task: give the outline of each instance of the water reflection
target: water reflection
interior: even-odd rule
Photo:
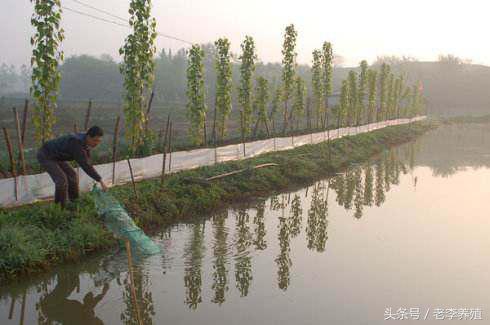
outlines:
[[[382,152],[370,161],[352,166],[328,179],[317,182],[302,190],[275,195],[252,204],[217,212],[208,219],[167,229],[158,236],[163,248],[163,255],[136,262],[133,270],[134,284],[134,297],[124,251],[112,256],[98,257],[73,267],[61,268],[58,272],[0,288],[0,323],[81,324],[125,323],[136,324],[140,321],[145,324],[160,323],[157,318],[164,319],[163,306],[172,302],[172,309],[183,307],[186,311],[197,312],[204,305],[222,308],[230,301],[252,296],[266,286],[269,291],[288,292],[301,285],[297,279],[302,266],[297,253],[321,255],[332,248],[336,225],[339,217],[358,224],[369,211],[379,209],[390,197],[389,192],[408,181],[410,191],[422,184],[423,178],[414,171],[415,165],[430,165],[434,175],[447,177],[466,166],[490,166],[490,155],[484,159],[479,156],[488,149],[481,148],[464,151],[464,161],[453,157],[454,151],[441,143],[453,142],[455,146],[470,146],[457,129],[439,131],[426,136],[424,141],[418,141]],[[478,137],[481,130],[470,136],[474,148],[476,139],[485,146],[490,142],[488,137]],[[442,162],[429,155],[427,142],[433,147],[432,155],[442,155],[447,161]],[[263,277],[270,271],[270,281],[264,281]]]
[[[48,324],[54,321],[64,324],[72,323],[75,318],[79,324],[104,324],[95,314],[94,309],[97,305],[105,296],[109,289],[109,284],[105,283],[100,293],[95,295],[92,291],[86,293],[81,302],[74,299],[69,299],[70,295],[75,292],[79,292],[80,288],[80,282],[78,272],[71,271],[58,274],[55,288],[48,293],[47,290],[43,290],[41,297],[37,306],[39,313],[38,319],[40,324]]]

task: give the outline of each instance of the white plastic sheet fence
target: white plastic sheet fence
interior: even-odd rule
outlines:
[[[394,125],[405,124],[425,119],[425,115],[409,119],[400,119],[374,123],[357,127],[349,127],[298,136],[281,137],[214,148],[209,148],[175,152],[167,155],[165,173],[171,173],[219,163],[253,157],[268,152],[286,150],[309,144],[315,144],[349,135],[355,135]],[[0,206],[4,207],[21,205],[51,198],[54,194],[54,184],[47,173],[33,175],[19,176],[15,178],[0,179]],[[163,153],[142,158],[130,159],[134,176],[136,180],[148,179],[160,176],[162,171]],[[129,167],[126,160],[116,162],[115,169],[115,186],[131,182]],[[94,166],[106,184],[112,184],[112,162]],[[89,191],[95,182],[80,169],[80,192]]]

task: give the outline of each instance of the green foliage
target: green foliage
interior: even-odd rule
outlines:
[[[353,70],[352,69],[349,73],[348,77],[349,91],[349,104],[347,112],[347,118],[348,124],[349,126],[353,126],[356,121],[356,119],[358,108],[357,82],[358,76],[357,78],[357,73]]]
[[[328,127],[328,98],[332,93],[333,84],[332,86],[333,68],[333,53],[332,46],[330,42],[324,42],[322,48],[322,80],[324,100],[325,101],[324,112],[325,116],[323,122],[323,127]]]
[[[312,75],[312,84],[313,100],[313,104],[315,115],[315,124],[316,128],[319,128],[320,123],[323,119],[323,91],[322,59],[322,52],[319,50],[314,50],[312,53],[313,57],[312,68],[311,67]]]
[[[283,58],[282,61],[282,93],[283,97],[284,107],[283,133],[285,133],[289,125],[289,121],[288,102],[290,98],[294,80],[296,65],[296,43],[298,34],[295,29],[293,24],[286,27],[282,51]]]
[[[226,129],[226,122],[232,108],[232,75],[230,57],[230,42],[225,38],[221,38],[215,42],[216,49],[215,60],[216,78],[215,115],[215,124],[217,118],[217,130],[213,125],[214,137],[219,137],[219,141],[223,141]]]
[[[123,56],[123,62],[119,68],[124,78],[124,86],[125,90],[124,95],[125,131],[126,138],[130,146],[131,150],[135,151],[144,141],[144,127],[146,118],[145,114],[146,98],[150,91],[154,80],[154,70],[155,68],[154,57],[156,50],[155,43],[156,35],[156,20],[151,17],[151,0],[131,0],[128,12],[130,16],[129,21],[132,31],[125,39],[125,44],[119,49],[119,53]]]
[[[242,134],[245,136],[249,135],[251,130],[252,116],[252,87],[253,74],[255,70],[255,62],[257,58],[254,40],[251,36],[246,36],[245,39],[241,45],[242,53],[239,59],[241,60],[240,71],[240,81],[238,99],[241,109],[241,124]]]
[[[375,121],[376,114],[377,88],[377,72],[374,70],[369,69],[368,72],[368,123],[371,123]]]
[[[34,4],[34,13],[31,18],[31,24],[35,31],[34,35],[31,38],[31,44],[33,48],[31,59],[32,73],[32,83],[30,91],[35,103],[34,107],[33,122],[35,129],[35,135],[38,142],[42,143],[49,139],[53,136],[53,126],[55,122],[54,110],[56,109],[56,103],[61,77],[59,69],[59,63],[63,60],[64,54],[59,48],[64,38],[64,30],[60,27],[62,10],[60,0],[31,0]]]
[[[305,107],[305,103],[306,89],[305,84],[303,80],[300,76],[296,76],[295,81],[294,98],[292,111],[291,126],[291,130],[294,127],[293,122],[296,122],[296,129],[299,129],[299,123],[301,119],[304,115]]]
[[[203,67],[204,52],[199,45],[193,45],[189,51],[188,57],[187,78],[187,115],[191,125],[189,129],[189,134],[192,142],[197,145],[204,143],[204,127],[207,108],[205,101],[204,74],[204,65]]]

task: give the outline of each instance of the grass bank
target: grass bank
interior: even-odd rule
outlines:
[[[346,137],[327,143],[307,145],[291,150],[266,154],[242,161],[230,162],[177,173],[168,177],[162,186],[159,179],[141,181],[137,184],[138,198],[136,200],[131,185],[119,186],[109,191],[123,203],[139,226],[148,231],[182,221],[186,221],[231,203],[269,194],[295,186],[306,185],[346,167],[351,163],[363,161],[391,146],[409,141],[437,125],[424,121],[409,125],[395,126],[355,136]],[[13,209],[0,209],[0,282],[18,275],[41,271],[60,263],[76,260],[92,252],[107,249],[115,245],[116,241],[105,229],[96,214],[94,204],[90,194],[83,194],[80,203],[71,210],[62,210],[53,204],[41,203]],[[275,163],[279,166],[246,171],[240,174],[208,182],[204,178],[264,163]]]

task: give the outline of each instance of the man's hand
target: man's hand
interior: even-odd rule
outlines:
[[[108,190],[108,188],[104,182],[105,181],[101,180],[100,183],[101,186],[103,191],[104,191],[104,192]]]

